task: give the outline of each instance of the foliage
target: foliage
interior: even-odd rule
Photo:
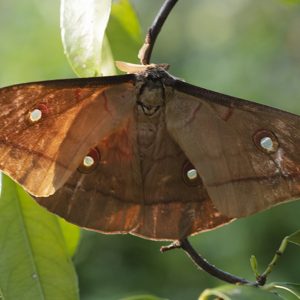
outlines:
[[[272,283],[262,287],[244,286],[240,286],[226,285],[212,289],[207,289],[200,295],[199,300],[205,300],[216,299],[215,297],[225,300],[250,300],[254,299],[259,300],[267,300],[286,299],[284,300],[300,299],[300,284],[284,283]]]
[[[247,286],[241,286],[237,287],[233,286],[224,286],[219,288],[213,289],[208,289],[203,292],[199,299],[200,300],[206,300],[215,299],[216,296],[220,299],[227,300],[250,300],[254,299],[259,300],[278,300],[282,299],[277,295],[263,290],[263,289]]]
[[[57,217],[47,212],[33,201],[24,190],[5,175],[3,179],[0,202],[0,243],[1,247],[0,264],[0,285],[3,299],[57,299],[72,300],[79,299],[76,274],[71,259],[71,255],[73,254],[79,239],[78,228],[72,225],[61,223]]]
[[[105,32],[110,14],[111,6],[111,0],[93,1],[86,2],[78,0],[61,0],[61,32],[65,53],[75,73],[82,77],[87,77],[107,75],[114,73],[114,68],[111,56],[110,48],[106,39],[105,38]]]

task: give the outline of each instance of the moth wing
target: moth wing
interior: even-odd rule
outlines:
[[[113,132],[132,116],[135,103],[134,77],[129,75],[115,77],[61,80],[36,83],[23,84],[0,89],[0,169],[19,183],[32,195],[42,197],[51,195],[62,186],[80,165],[85,155],[102,139]]]
[[[201,177],[210,197],[218,210],[223,214],[230,217],[239,217],[249,215],[279,203],[300,197],[300,117],[283,111],[210,91],[190,85],[180,81],[176,81],[173,93],[168,97],[166,107],[166,120],[168,131],[194,165]]]

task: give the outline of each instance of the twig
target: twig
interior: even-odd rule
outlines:
[[[289,235],[282,240],[282,241],[279,248],[276,252],[272,260],[269,264],[266,269],[262,274],[257,277],[257,281],[260,285],[264,285],[266,282],[268,276],[272,271],[273,269],[284,252],[288,244]]]
[[[178,0],[166,0],[157,15],[146,35],[145,40],[143,45],[139,51],[138,57],[143,65],[149,64],[153,48],[157,37],[164,23],[172,9],[174,7]]]
[[[208,273],[217,278],[223,281],[234,284],[245,284],[255,286],[261,285],[257,282],[251,282],[243,278],[241,278],[221,270],[216,267],[208,262],[207,260],[197,253],[189,242],[187,238],[182,240],[173,242],[173,243],[168,246],[161,247],[161,252],[165,252],[174,249],[179,248],[183,249],[196,265]]]

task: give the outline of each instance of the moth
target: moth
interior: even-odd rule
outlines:
[[[43,206],[52,212],[79,226],[106,233],[129,233],[153,240],[175,240],[223,225],[235,218],[247,216],[282,202],[300,198],[300,117],[274,108],[225,95],[188,84],[171,76],[164,65],[151,65],[136,67],[123,63],[129,74],[109,77],[59,80],[21,84],[0,89],[0,169],[17,182]]]

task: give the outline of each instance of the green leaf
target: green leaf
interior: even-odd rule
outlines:
[[[79,227],[75,225],[70,223],[59,217],[57,217],[58,221],[60,225],[63,236],[64,237],[69,256],[72,257],[75,253],[79,243],[80,239],[80,231]]]
[[[228,285],[220,287],[213,289],[207,289],[200,295],[199,300],[206,300],[215,299],[216,296],[224,300],[254,300],[252,299],[259,300],[278,300],[283,298],[271,292],[264,290],[260,288],[248,286],[239,286]]]
[[[297,231],[287,237],[288,241],[297,245],[300,246],[300,230]]]
[[[280,295],[281,290],[285,291],[291,294],[297,298],[295,299],[300,299],[300,284],[292,283],[272,283],[271,285]]]
[[[111,0],[92,0],[88,1],[74,0],[61,0],[61,31],[63,44],[66,55],[75,73],[81,77],[85,77],[100,76],[104,74],[102,56],[103,41],[105,36],[105,31],[109,18],[111,7]]]
[[[8,177],[3,175],[2,187],[0,201],[0,285],[4,299],[32,299],[36,300],[40,299],[47,300],[57,299],[72,300],[79,299],[76,274],[70,257],[61,227],[56,216],[49,213],[35,202],[21,187],[16,184]]]
[[[137,296],[133,296],[120,299],[121,300],[168,300],[166,299],[158,298],[158,297],[150,295],[139,295]]]
[[[134,63],[139,61],[137,56],[139,49],[142,45],[141,28],[136,14],[129,0],[120,0],[113,3],[112,8],[110,19],[107,28],[107,36],[110,43],[113,55],[116,60],[130,62]]]

